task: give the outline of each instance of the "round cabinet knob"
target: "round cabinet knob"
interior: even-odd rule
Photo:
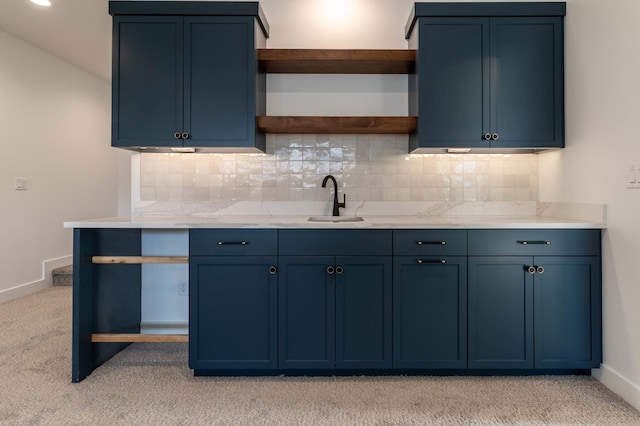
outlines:
[[[341,266],[337,266],[339,267],[336,267],[336,273],[340,275],[343,274],[344,270],[345,269]]]
[[[491,140],[492,136],[491,133],[485,133],[483,136],[485,140]]]
[[[536,267],[534,266],[525,266],[527,272],[532,275],[536,273]]]
[[[335,270],[336,269],[332,266],[328,266],[326,270],[329,275],[330,275],[334,274]]]
[[[174,134],[174,138],[177,139],[181,139],[181,133],[179,132],[175,132]]]
[[[277,267],[273,266],[270,266],[268,270],[271,275],[275,275],[277,272]]]
[[[536,272],[539,274],[543,274],[544,272],[544,267],[540,266],[537,266],[536,268]]]
[[[498,133],[494,133],[491,135],[491,139],[493,140],[497,140],[499,139],[499,135]]]
[[[184,139],[189,139],[190,135],[188,134],[190,133],[184,132],[181,134],[181,138]]]

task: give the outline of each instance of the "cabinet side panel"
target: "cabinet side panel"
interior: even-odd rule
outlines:
[[[72,332],[72,382],[80,382],[91,373],[94,367],[92,363],[92,351],[91,334],[93,330],[93,292],[92,277],[93,273],[91,259],[93,250],[94,230],[74,229],[73,256],[73,309]]]
[[[267,115],[266,106],[266,94],[267,90],[266,83],[266,74],[258,61],[258,56],[257,49],[266,48],[266,38],[258,20],[256,19],[254,25],[254,44],[250,58],[252,65],[249,76],[253,75],[255,87],[255,99],[254,116],[248,118],[254,123],[255,141],[255,147],[262,151],[266,151],[266,134],[257,127],[257,117]]]

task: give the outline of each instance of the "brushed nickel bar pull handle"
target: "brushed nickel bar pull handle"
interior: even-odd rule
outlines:
[[[222,241],[218,241],[218,243],[216,243],[220,246],[225,245],[247,245],[248,243],[248,241],[232,241],[228,242]]]
[[[525,245],[551,245],[551,242],[549,241],[516,241],[520,244]]]
[[[421,259],[417,259],[417,263],[420,264],[446,264],[446,260],[444,259],[425,260]]]
[[[417,245],[445,245],[447,244],[446,241],[416,241]]]

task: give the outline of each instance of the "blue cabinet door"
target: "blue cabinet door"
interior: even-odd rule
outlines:
[[[272,268],[278,264],[275,256],[202,257],[191,257],[190,264],[189,361],[190,368],[197,370],[228,369],[272,369],[277,367],[277,276]]]
[[[533,309],[533,275],[526,271],[526,266],[533,265],[533,257],[468,257],[468,368],[504,369],[534,368]]]
[[[185,90],[184,131],[190,135],[185,141],[185,146],[207,147],[254,146],[254,141],[256,108],[255,103],[256,77],[256,65],[254,43],[254,17],[186,17],[185,22],[185,53],[184,84]]]
[[[286,256],[279,259],[279,368],[284,369],[333,369],[335,365],[335,290],[334,277],[335,269],[333,256]]]
[[[394,344],[394,368],[467,368],[467,264],[466,257],[430,257],[404,256],[394,258],[393,306]]]
[[[482,137],[489,127],[489,55],[489,18],[421,18],[420,22],[416,69],[419,81],[417,111],[411,112],[418,115],[418,132],[410,137],[410,150],[422,147],[433,148],[444,147],[487,147],[487,143]]]
[[[600,257],[567,257],[538,257],[534,259],[536,266],[544,268],[536,274],[534,280],[535,352],[535,368],[599,368],[601,360],[601,314]]]
[[[183,132],[183,22],[181,17],[143,16],[116,16],[113,20],[112,145],[119,147],[182,146],[182,141],[174,137],[174,132]]]
[[[392,368],[392,334],[391,319],[392,306],[391,302],[392,280],[390,256],[340,256],[335,259],[336,270],[335,275],[336,297],[336,368]]]
[[[491,85],[491,125],[490,132],[499,136],[498,140],[492,140],[491,147],[564,147],[564,118],[563,39],[561,18],[527,18],[491,18]]]

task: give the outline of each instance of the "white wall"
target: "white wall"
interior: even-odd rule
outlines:
[[[0,158],[0,302],[35,290],[50,283],[42,265],[55,266],[63,261],[69,263],[72,250],[72,230],[63,229],[63,221],[113,215],[116,211],[117,189],[117,154],[110,146],[110,84],[4,32],[0,32],[0,128],[2,132],[2,151]],[[14,177],[27,177],[28,191],[14,191]]]
[[[566,26],[566,125],[567,147],[564,151],[544,154],[539,156],[540,198],[546,201],[560,201],[606,203],[608,207],[608,226],[603,239],[604,357],[603,368],[595,373],[604,383],[640,410],[640,281],[638,271],[638,257],[640,253],[640,190],[626,189],[629,165],[640,164],[640,15],[640,3],[636,0],[568,0]]]

